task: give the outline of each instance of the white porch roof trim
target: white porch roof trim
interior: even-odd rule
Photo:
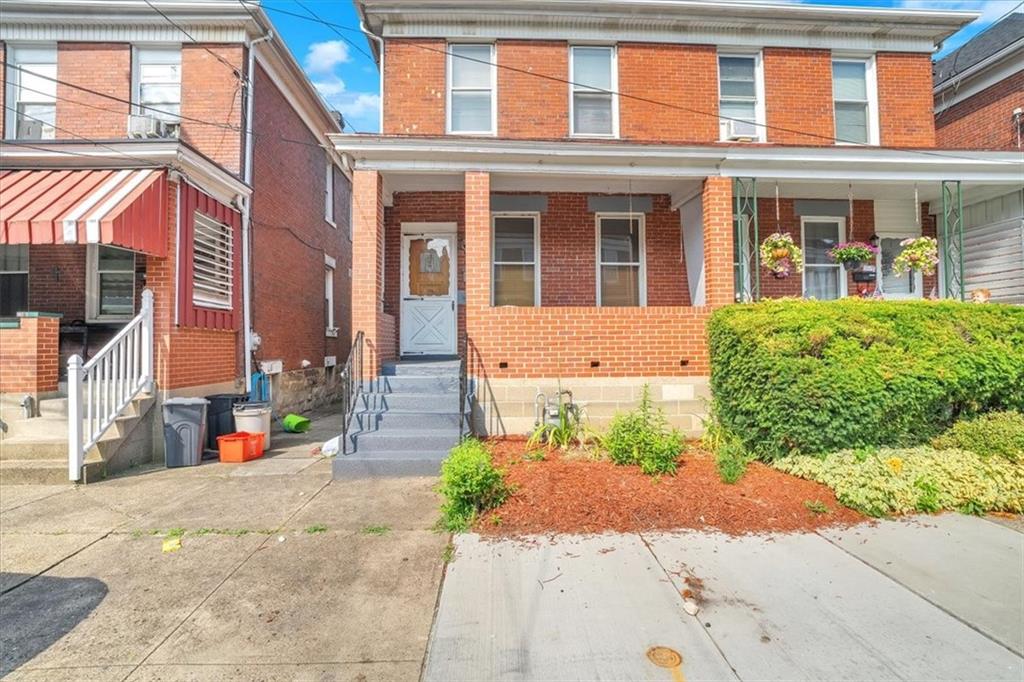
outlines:
[[[918,150],[852,146],[808,147],[784,147],[764,145],[692,146],[581,142],[547,142],[456,137],[442,138],[422,138],[357,135],[331,135],[336,150],[351,157],[353,168],[385,172],[450,174],[476,170],[517,174],[592,176],[617,175],[654,178],[753,177],[771,179],[919,182],[958,180],[966,182],[1018,186],[1024,185],[1024,156],[1016,152],[987,152],[952,150]]]

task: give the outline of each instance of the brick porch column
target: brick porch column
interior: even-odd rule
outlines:
[[[372,378],[379,374],[382,361],[395,358],[395,327],[393,317],[383,313],[384,270],[384,211],[382,191],[382,180],[378,171],[356,170],[353,174],[352,202],[353,210],[352,295],[351,311],[353,336],[361,330],[364,334],[364,378]]]
[[[50,313],[21,312],[16,322],[9,322],[0,327],[0,393],[27,393],[37,398],[58,391],[59,356],[58,347],[61,315]]]
[[[465,172],[464,185],[465,217],[465,261],[466,333],[470,340],[479,332],[482,321],[481,312],[490,306],[491,277],[490,202],[490,177],[488,172],[478,171]]]
[[[707,306],[717,306],[735,303],[735,287],[733,265],[733,237],[732,178],[713,176],[704,180],[702,197],[705,286],[705,301]]]

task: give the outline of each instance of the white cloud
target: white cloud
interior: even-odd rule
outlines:
[[[338,65],[351,61],[348,45],[340,39],[309,44],[304,62],[305,70],[310,74],[331,74]]]

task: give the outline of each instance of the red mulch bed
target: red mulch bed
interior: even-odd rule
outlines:
[[[492,536],[517,536],[526,534],[619,532],[686,529],[714,529],[733,535],[795,531],[809,532],[826,526],[849,525],[866,520],[864,516],[838,503],[832,491],[821,484],[791,476],[754,462],[739,481],[732,485],[721,482],[713,458],[693,446],[682,458],[677,475],[653,478],[644,474],[636,467],[564,456],[556,450],[546,452],[545,461],[525,460],[526,443],[519,439],[493,439],[487,442],[497,465],[505,468],[507,481],[514,486],[514,493],[497,509],[482,516],[474,530]],[[829,512],[816,515],[804,502],[822,502]]]

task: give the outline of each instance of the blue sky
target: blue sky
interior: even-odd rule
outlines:
[[[362,132],[376,132],[378,127],[378,78],[375,63],[360,51],[371,52],[365,38],[359,32],[340,30],[357,48],[347,44],[333,29],[317,22],[287,15],[277,9],[308,17],[303,5],[327,22],[355,29],[359,26],[353,3],[348,0],[301,0],[302,6],[294,0],[263,0],[263,6],[297,59],[329,104],[344,114],[352,129]],[[981,12],[982,16],[947,42],[942,53],[949,52],[1020,4],[1020,0],[802,0],[818,4],[888,7],[959,9]]]

